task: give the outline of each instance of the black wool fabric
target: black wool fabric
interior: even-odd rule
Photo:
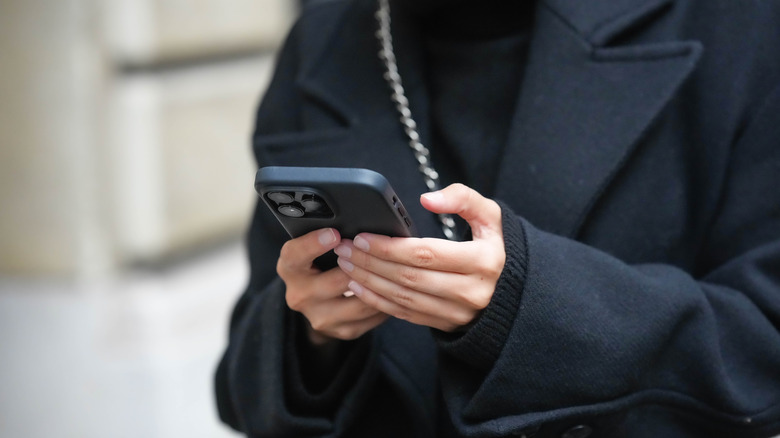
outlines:
[[[443,2],[438,0],[395,0],[403,15],[418,26],[425,54],[426,85],[430,102],[430,116],[432,127],[432,159],[441,176],[442,183],[463,182],[485,195],[490,195],[500,156],[504,147],[518,94],[527,53],[535,2],[531,1],[491,0],[480,2],[461,0]],[[404,53],[398,54],[399,62],[404,62]]]
[[[452,163],[442,167],[443,181],[448,182],[463,182],[486,196],[490,194],[500,155],[504,147],[521,80],[528,40],[527,33],[523,32],[497,39],[483,40],[447,40],[430,38],[426,41],[428,77],[433,133],[432,151],[434,163]]]
[[[439,38],[471,40],[496,38],[524,32],[531,21],[535,0],[484,0],[480,1],[468,0],[391,0],[391,7],[398,8],[401,13],[419,24],[427,35]]]

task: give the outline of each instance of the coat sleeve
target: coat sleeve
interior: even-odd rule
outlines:
[[[492,302],[474,326],[458,337],[438,336],[442,353],[442,379],[447,409],[458,430],[466,436],[499,436],[507,431],[581,418],[623,413],[637,406],[650,404],[697,418],[725,436],[769,436],[780,431],[780,87],[769,95],[734,147],[720,212],[715,218],[702,253],[702,274],[691,274],[671,265],[655,264],[630,265],[592,247],[539,230],[502,204],[507,262]]]
[[[285,286],[274,270],[281,247],[288,237],[262,203],[258,202],[247,238],[250,267],[249,285],[234,309],[230,325],[229,343],[216,372],[215,385],[218,412],[223,422],[250,436],[265,437],[313,437],[342,436],[357,420],[360,405],[368,397],[378,371],[377,344],[370,334],[344,348],[339,367],[319,389],[307,384],[317,362],[310,360],[312,352],[304,348],[300,339],[299,327],[303,317],[288,308],[284,298]],[[300,131],[302,127],[299,111],[301,97],[295,85],[298,67],[300,21],[292,30],[278,59],[274,76],[257,114],[254,138]],[[259,166],[264,165],[262,153],[256,152]]]

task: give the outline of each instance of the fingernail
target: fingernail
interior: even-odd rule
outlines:
[[[367,240],[360,236],[355,237],[355,238],[353,242],[354,246],[358,248],[363,251],[368,252],[370,248],[369,243]]]
[[[352,272],[354,269],[354,265],[350,262],[345,259],[341,258],[338,258],[337,261],[338,265],[344,270],[348,272]]]
[[[334,252],[338,255],[345,258],[350,258],[352,254],[351,248],[345,245],[339,245],[339,246],[335,248]]]
[[[443,200],[444,199],[444,195],[439,191],[434,191],[436,192],[432,192],[426,193],[422,195],[421,196],[432,202],[439,202]]]
[[[335,232],[331,229],[325,229],[320,232],[318,238],[319,242],[324,246],[328,246],[336,241],[336,236]]]
[[[363,295],[364,291],[363,287],[354,281],[352,281],[348,284],[348,288],[358,297]]]

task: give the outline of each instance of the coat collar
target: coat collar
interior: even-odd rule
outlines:
[[[592,206],[625,162],[652,122],[692,71],[702,51],[698,42],[675,41],[628,46],[610,46],[612,41],[657,12],[671,1],[634,0],[581,2],[574,0],[549,0],[537,12],[535,33],[531,45],[525,77],[509,137],[504,168],[500,170],[496,196],[511,204],[518,213],[545,230],[571,237],[576,235]]]
[[[693,70],[702,50],[698,42],[672,41],[628,46],[615,44],[619,37],[640,26],[659,19],[674,0],[542,0],[537,8],[527,66],[494,196],[502,199],[520,214],[542,229],[566,236],[575,236],[591,207],[603,192],[658,114]],[[343,5],[342,21],[333,20],[329,28],[318,27],[318,35],[303,36],[302,40],[310,41],[298,81],[303,92],[337,115],[349,126],[358,126],[365,115],[381,113],[395,119],[376,53],[374,10],[376,2],[360,0]],[[424,88],[420,45],[415,43],[414,30],[394,23],[394,35],[401,74],[424,140],[428,139],[427,99]]]
[[[544,0],[539,3],[555,14],[585,40],[595,46],[602,46],[608,44],[611,39],[643,22],[649,17],[674,3],[674,0],[591,0],[586,2],[579,0]]]

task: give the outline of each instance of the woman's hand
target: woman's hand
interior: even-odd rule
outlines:
[[[501,210],[498,204],[462,184],[454,184],[440,191],[422,195],[421,204],[431,212],[457,214],[468,222],[472,229],[473,241],[455,242],[431,238],[393,238],[365,233],[356,236],[353,242],[343,241],[336,249],[342,271],[351,278],[347,285],[362,302],[382,313],[415,323],[447,331],[454,331],[469,325],[490,302],[506,260],[501,220]]]
[[[288,241],[282,248],[277,264],[277,272],[286,285],[286,302],[290,308],[303,314],[309,322],[310,329],[308,333],[309,339],[316,345],[321,345],[335,339],[348,340],[355,339],[382,323],[388,316],[356,299],[344,297],[344,292],[348,290],[349,277],[337,267],[323,273],[313,265],[314,259],[337,246],[341,240],[338,232],[332,229],[321,229]]]

